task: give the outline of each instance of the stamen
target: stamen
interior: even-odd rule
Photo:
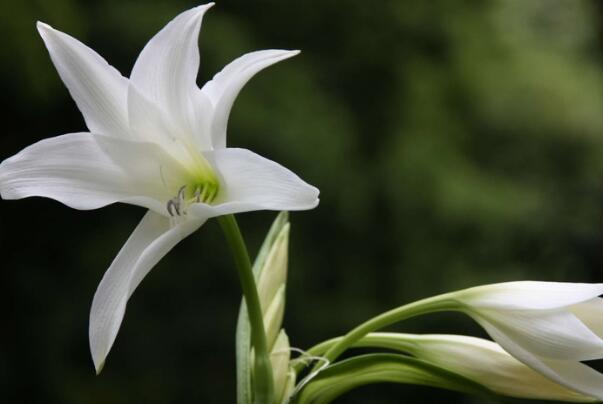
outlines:
[[[209,193],[208,198],[209,201],[213,201],[217,195],[218,189],[217,187],[212,187],[212,188]]]
[[[175,198],[171,198],[173,199],[168,200],[167,205],[167,210],[170,216],[174,217],[176,214],[179,215],[179,210],[177,206],[177,202],[174,201]],[[176,213],[173,212],[175,211]]]
[[[166,207],[168,214],[172,217],[185,215],[187,206],[192,203],[204,203],[208,204],[212,203],[218,193],[219,187],[213,183],[197,183],[189,187],[195,190],[192,194],[186,192],[188,185],[184,185],[179,188],[176,196],[167,201]]]
[[[184,200],[186,185],[183,185],[179,190],[176,197],[169,200],[166,207],[168,212],[172,217],[176,216],[180,216],[182,212],[181,208],[184,206]]]
[[[208,186],[204,186],[201,195],[201,199],[202,201],[206,201],[208,200],[207,197],[208,190],[210,187]]]
[[[183,185],[179,190],[177,196],[177,197],[180,201],[184,201],[184,193],[187,186],[185,185]]]

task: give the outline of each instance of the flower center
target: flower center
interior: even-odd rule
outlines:
[[[170,216],[181,216],[186,214],[186,208],[193,203],[200,203],[211,204],[216,198],[220,190],[220,185],[217,177],[209,163],[202,155],[198,155],[192,168],[188,170],[188,178],[185,184],[180,187],[175,197],[168,200],[166,207],[167,211]]]

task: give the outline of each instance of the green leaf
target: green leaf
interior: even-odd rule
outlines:
[[[376,383],[396,383],[421,385],[442,388],[483,397],[493,396],[493,393],[484,387],[470,380],[451,372],[428,363],[408,356],[396,354],[369,354],[351,358],[329,366],[312,379],[308,383],[297,396],[295,403],[300,404],[317,404],[328,403],[343,394],[353,389],[364,385]]]
[[[236,334],[236,352],[237,374],[237,404],[253,404],[253,397],[251,385],[251,330],[248,318],[246,305],[243,298],[240,306]],[[288,222],[288,212],[280,212],[274,221],[262,245],[254,263],[253,268],[254,275],[257,281],[264,263],[270,251],[272,245],[283,228]]]
[[[242,300],[240,308],[236,332],[236,353],[237,375],[237,403],[242,404],[252,404],[251,373],[251,366],[250,362],[251,358],[251,339],[250,335],[251,329],[248,317],[246,305]]]

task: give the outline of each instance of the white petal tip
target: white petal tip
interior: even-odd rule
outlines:
[[[301,53],[301,50],[280,50],[280,55],[276,55],[279,60],[284,60],[295,56]]]
[[[36,26],[37,29],[39,34],[42,38],[45,43],[49,40],[57,39],[61,39],[60,33],[61,35],[62,33],[51,26],[43,22],[39,21],[37,21]]]
[[[43,34],[43,32],[52,31],[53,31],[53,28],[49,25],[43,22],[39,21],[36,22],[36,27],[40,33],[41,34]]]
[[[107,353],[102,354],[102,351],[99,352],[98,348],[94,349],[93,345],[91,341],[91,348],[92,360],[95,368],[95,372],[98,376],[102,371],[105,365],[106,357],[107,357]]]
[[[319,197],[320,193],[319,189],[315,187],[310,185],[311,189],[312,201],[310,209],[311,208],[312,209],[319,205],[320,199]]]
[[[214,6],[215,4],[214,2],[210,2],[203,5],[198,6],[193,9],[197,11],[197,13],[203,14],[201,13],[203,13]]]
[[[95,362],[95,370],[97,377],[101,373],[104,367],[105,363],[105,361],[103,361],[97,364]]]

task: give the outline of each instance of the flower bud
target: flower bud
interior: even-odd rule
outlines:
[[[603,299],[598,297],[603,291],[603,284],[520,281],[480,286],[448,294],[446,298],[456,306],[456,310],[460,310],[475,319],[503,349],[528,366],[552,380],[582,394],[603,400],[603,375],[581,362],[603,358]]]
[[[290,366],[290,347],[288,337],[284,330],[281,330],[274,345],[271,355],[271,362],[273,370],[275,401],[277,403],[287,403],[290,396],[294,389],[296,376],[294,371]]]
[[[388,333],[371,333],[362,339],[356,346],[389,348],[402,351],[442,368],[472,380],[486,387],[497,394],[520,398],[579,402],[594,402],[596,399],[565,387],[549,379],[517,360],[496,343],[485,339],[459,335],[423,335]]]

